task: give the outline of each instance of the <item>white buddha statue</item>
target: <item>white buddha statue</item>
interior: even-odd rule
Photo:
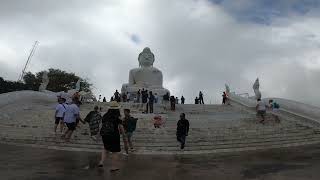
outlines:
[[[167,93],[171,94],[170,93],[168,89],[163,88],[163,76],[161,71],[153,66],[153,64],[155,60],[154,54],[151,52],[150,48],[147,47],[143,49],[143,50],[139,55],[138,59],[139,63],[139,68],[135,68],[130,70],[129,75],[129,83],[125,84],[124,83],[121,90],[123,94],[128,92],[132,95],[137,93],[139,89],[142,90],[143,88],[153,92],[153,94],[157,93],[158,96],[162,96]]]

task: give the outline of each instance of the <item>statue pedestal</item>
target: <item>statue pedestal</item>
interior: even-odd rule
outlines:
[[[136,97],[139,90],[139,88],[141,92],[143,88],[144,89],[149,91],[148,92],[152,91],[153,95],[157,94],[158,97],[161,98],[166,94],[169,93],[170,95],[170,91],[167,89],[159,87],[141,86],[131,86],[128,84],[123,84],[121,91],[123,93],[130,93],[130,100],[132,100]]]

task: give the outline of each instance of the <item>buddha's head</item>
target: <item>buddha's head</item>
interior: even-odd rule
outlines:
[[[145,47],[141,53],[140,52],[138,59],[140,68],[141,67],[149,67],[153,66],[153,64],[155,60],[154,54],[151,52],[150,48],[146,47],[146,49]]]

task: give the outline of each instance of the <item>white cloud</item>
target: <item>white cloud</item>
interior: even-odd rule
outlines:
[[[275,19],[270,26],[261,25],[238,21],[222,8],[204,0],[195,1],[191,0],[168,1],[126,0],[124,1],[108,1],[95,4],[91,2],[88,6],[86,1],[72,1],[64,4],[48,2],[42,5],[23,7],[10,3],[10,10],[1,8],[0,28],[1,50],[7,53],[0,53],[0,62],[14,65],[22,69],[28,52],[34,40],[40,40],[40,45],[32,61],[29,70],[36,71],[51,67],[72,71],[91,80],[96,88],[95,92],[109,98],[114,90],[121,88],[121,84],[127,82],[129,69],[133,68],[138,66],[137,58],[139,53],[145,46],[149,46],[154,53],[156,58],[155,66],[162,70],[164,75],[164,85],[179,97],[183,94],[190,103],[198,94],[199,90],[203,90],[209,102],[220,103],[220,94],[224,88],[224,84],[228,83],[231,88],[239,92],[252,92],[252,84],[257,76],[261,78],[261,89],[265,95],[272,96],[285,97],[319,105],[319,97],[309,95],[306,99],[306,92],[320,91],[320,86],[313,82],[319,77],[320,66],[319,59],[319,32],[320,25],[318,17],[305,15]],[[6,73],[1,72],[0,76],[11,79],[16,79],[19,74],[7,73],[13,69],[5,68]],[[131,41],[131,34],[138,36],[140,42],[137,44]]]

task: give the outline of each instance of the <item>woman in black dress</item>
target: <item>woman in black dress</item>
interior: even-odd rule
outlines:
[[[120,133],[123,133],[124,131],[122,124],[122,120],[120,118],[120,107],[118,103],[114,101],[110,103],[110,107],[107,113],[103,116],[102,121],[102,127],[100,131],[102,138],[104,146],[104,150],[103,150],[101,155],[101,159],[99,163],[99,167],[103,167],[104,159],[108,156],[110,152],[112,153],[111,160],[111,167],[110,171],[116,171],[120,169],[115,166],[115,164],[118,160],[119,152],[121,151],[120,144]]]

